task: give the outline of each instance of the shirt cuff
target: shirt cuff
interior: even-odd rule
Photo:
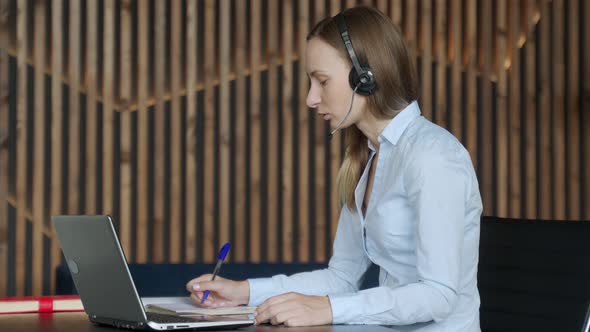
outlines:
[[[358,304],[354,297],[357,297],[357,295],[353,293],[347,294],[329,295],[330,302],[332,311],[332,324],[342,324],[349,323],[355,320],[355,311],[358,310]]]
[[[263,302],[272,295],[273,287],[271,278],[257,278],[253,279],[247,279],[249,286],[249,301],[248,306],[257,306]]]

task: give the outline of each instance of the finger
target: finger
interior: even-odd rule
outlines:
[[[212,275],[213,274],[204,274],[187,282],[186,287],[187,291],[192,292],[193,290],[193,286],[196,282],[197,283],[204,281],[208,281],[211,279]]]
[[[268,307],[280,304],[287,301],[296,299],[300,294],[291,292],[292,293],[287,293],[275,296],[269,298],[260,305],[258,306],[257,311],[263,311],[267,309]]]
[[[218,292],[223,290],[228,286],[226,282],[222,280],[216,280],[214,281],[203,281],[197,282],[193,284],[193,290],[196,291],[203,291],[208,290]]]
[[[284,315],[282,316],[288,315],[283,319],[287,319],[291,316],[288,312],[295,311],[298,306],[297,302],[293,300],[288,300],[268,307],[265,309],[259,311],[260,307],[256,310],[256,314],[255,318],[258,323],[262,323],[268,321],[270,321],[278,315]]]

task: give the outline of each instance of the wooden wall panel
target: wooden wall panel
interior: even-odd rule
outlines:
[[[261,28],[259,23],[262,16],[261,0],[252,0],[250,8],[250,103],[249,115],[250,115],[249,123],[250,129],[250,172],[249,176],[250,182],[250,231],[249,233],[252,238],[260,239],[261,212],[262,206],[265,202],[261,202],[261,183],[263,174],[261,172],[261,147],[262,143],[260,118],[261,120],[261,89],[260,82],[261,78],[259,70],[261,62],[261,43],[260,45]],[[250,241],[250,261],[256,262],[260,262],[261,258],[261,241]]]
[[[553,163],[551,162],[552,156],[551,127],[551,90],[552,86],[551,73],[551,38],[547,37],[551,35],[551,15],[548,1],[541,1],[540,6],[541,16],[539,30],[540,28],[540,35],[545,37],[539,39],[539,86],[540,90],[539,95],[539,138],[540,144],[538,157],[540,161],[538,178],[539,180],[539,217],[543,219],[551,219],[553,216],[553,187],[552,182],[553,176],[552,167]]]
[[[17,4],[17,22],[16,41],[19,46],[17,53],[17,128],[16,139],[17,143],[16,182],[16,206],[21,207],[16,210],[16,239],[15,262],[16,266],[15,277],[15,288],[16,294],[24,294],[25,290],[26,264],[26,227],[28,222],[26,218],[27,196],[27,154],[29,146],[27,131],[28,114],[27,103],[27,59],[29,50],[28,35],[28,24],[26,14],[28,10],[26,0],[20,0]]]
[[[170,146],[171,164],[171,176],[170,199],[169,240],[170,262],[175,263],[181,262],[181,222],[184,196],[182,182],[183,177],[182,170],[182,141],[184,137],[182,133],[183,115],[181,107],[181,98],[179,94],[181,86],[182,74],[181,70],[182,56],[182,36],[181,32],[182,14],[182,4],[181,0],[174,0],[170,2],[171,10],[171,25],[170,38],[171,42],[170,53],[170,86],[171,110],[170,108],[171,126],[170,132],[171,140]]]
[[[479,90],[481,105],[478,109],[478,146],[478,163],[480,190],[484,193],[483,197],[483,215],[489,215],[493,213],[494,209],[494,176],[493,162],[483,162],[493,160],[493,129],[492,86],[491,79],[493,59],[492,54],[492,28],[493,26],[492,15],[488,14],[493,12],[492,1],[482,1],[480,11],[481,15],[479,40],[480,44],[478,56],[480,60],[479,67],[481,71],[480,78]]]
[[[552,63],[553,76],[552,117],[552,137],[554,165],[553,171],[554,187],[554,218],[562,220],[567,219],[566,202],[566,164],[565,121],[564,117],[565,103],[565,62],[564,51],[565,47],[564,22],[564,4],[563,0],[556,0],[552,2]]]
[[[261,238],[267,239],[263,257],[270,262],[276,262],[278,258],[279,247],[278,226],[282,221],[278,212],[279,195],[278,191],[282,182],[279,178],[279,170],[280,166],[279,161],[280,152],[279,145],[280,128],[279,117],[279,96],[278,84],[273,83],[278,81],[278,65],[279,29],[273,28],[268,28],[266,32],[266,52],[265,61],[268,65],[267,78],[267,107],[266,111],[267,119],[267,124],[265,129],[267,136],[266,144],[267,146],[265,158],[267,171],[264,177],[266,178],[266,196],[263,195],[265,201],[262,206],[263,214],[262,222],[266,221],[266,233],[262,231]],[[279,7],[278,0],[269,0],[267,3],[267,21],[268,27],[278,27]],[[265,192],[264,188],[261,192]]]
[[[531,26],[533,9],[531,3],[527,3],[523,16],[526,20],[525,29],[526,41],[524,47],[524,72],[525,88],[523,100],[525,104],[524,114],[524,140],[525,158],[524,165],[525,169],[524,206],[524,211],[523,213],[526,218],[534,219],[537,215],[537,155],[537,144],[536,140],[537,134],[536,129],[537,125],[536,84],[536,40],[535,31]]]
[[[155,138],[154,143],[154,197],[153,204],[154,208],[153,223],[152,227],[153,233],[152,253],[154,262],[160,263],[165,261],[165,239],[164,224],[167,217],[166,212],[166,188],[167,184],[166,175],[166,167],[167,161],[166,152],[167,148],[165,139],[166,135],[166,117],[164,105],[164,100],[166,76],[167,57],[166,48],[154,46],[154,59],[153,63],[154,81],[154,95],[155,99],[154,112],[154,134]],[[166,30],[166,3],[163,1],[156,1],[154,7],[154,45],[164,45],[167,39]]]
[[[506,67],[507,53],[507,33],[508,29],[507,0],[498,0],[496,7],[497,12],[496,27],[496,58],[494,71],[497,75],[497,94],[496,121],[496,158],[497,162],[496,171],[496,184],[494,190],[497,193],[496,198],[496,212],[498,216],[505,217],[509,215],[508,210],[508,198],[509,184],[508,179],[509,169],[508,138],[509,134],[508,119],[509,114],[508,107],[508,87]]]
[[[279,153],[282,153],[282,175],[280,179],[281,208],[281,214],[277,217],[282,223],[282,232],[278,234],[280,244],[282,247],[282,257],[278,257],[283,261],[289,262],[293,261],[293,210],[295,207],[294,202],[293,191],[295,183],[294,172],[294,156],[293,151],[295,147],[293,139],[294,132],[293,127],[296,113],[292,106],[294,96],[293,91],[293,44],[294,26],[293,15],[294,5],[292,0],[287,0],[282,2],[282,15],[283,28],[281,38],[281,43],[283,63],[282,70],[282,85],[283,87],[281,104],[282,120],[281,124],[282,134],[280,135],[283,139]]]
[[[131,200],[133,199],[131,154],[132,154],[131,137],[132,133],[131,128],[131,121],[132,113],[125,111],[120,114],[120,148],[119,152],[120,164],[120,215],[119,219],[120,231],[119,235],[122,247],[124,252],[127,257],[134,258],[131,251],[132,245],[132,205]],[[131,84],[132,68],[132,38],[131,34],[132,24],[131,0],[121,0],[121,6],[120,17],[121,33],[119,49],[120,49],[119,59],[120,63],[119,78],[119,86],[118,97],[122,105],[129,105],[131,98],[132,88]]]
[[[521,115],[520,66],[520,51],[519,47],[520,25],[520,3],[512,0],[509,4],[509,46],[510,58],[509,81],[509,129],[509,163],[511,171],[509,175],[509,207],[510,215],[521,215],[521,189],[522,168],[521,157]]]
[[[149,3],[145,1],[141,1],[137,3],[137,32],[137,47],[138,51],[137,56],[137,97],[138,111],[137,116],[138,120],[137,159],[137,219],[136,234],[137,238],[136,245],[136,262],[140,263],[144,263],[148,261],[148,229],[149,207],[148,187],[149,181],[149,114],[147,110],[146,103],[148,96],[149,65],[148,30],[148,22],[149,14],[148,7]]]
[[[465,13],[466,21],[466,28],[464,32],[463,63],[466,68],[465,89],[466,93],[465,104],[465,139],[464,143],[471,156],[475,168],[477,171],[478,163],[477,134],[477,118],[478,114],[477,103],[477,79],[476,75],[477,37],[478,28],[476,23],[477,21],[477,4],[476,0],[467,0]]]
[[[197,198],[198,194],[197,173],[197,143],[196,139],[197,135],[197,98],[195,90],[197,75],[197,19],[198,15],[197,2],[188,2],[186,5],[187,18],[186,27],[186,84],[187,98],[186,129],[185,140],[186,148],[185,152],[186,158],[186,214],[185,249],[185,261],[192,262],[196,261],[197,251],[196,245],[199,240],[197,237],[197,208],[198,202]]]
[[[309,190],[312,183],[309,177],[308,160],[308,151],[312,148],[313,144],[309,139],[308,133],[312,116],[306,104],[306,100],[308,87],[308,78],[306,73],[304,52],[306,43],[305,39],[309,30],[309,20],[310,10],[308,1],[299,1],[298,6],[297,29],[297,47],[300,58],[299,65],[298,88],[298,125],[299,138],[297,143],[298,151],[298,190],[297,209],[298,213],[297,228],[297,235],[299,244],[297,253],[299,261],[307,261],[311,258],[308,244],[311,238],[309,232],[309,225],[310,221],[308,208]]]
[[[62,172],[64,165],[64,153],[63,149],[64,135],[64,115],[62,97],[63,92],[61,78],[63,74],[63,32],[61,28],[61,24],[63,19],[63,1],[57,0],[52,2],[51,24],[52,28],[51,51],[51,121],[51,161],[50,196],[50,206],[49,213],[52,215],[58,215],[63,213],[62,189],[63,181]],[[57,236],[54,230],[52,236],[50,265],[51,271],[54,271],[61,262],[61,248]],[[55,286],[56,282],[55,273],[49,273],[50,277],[51,293],[55,293]]]
[[[97,19],[98,5],[97,0],[88,0],[86,3],[85,23],[86,27],[86,32],[84,49],[85,57],[85,76],[86,102],[85,117],[86,123],[85,128],[86,132],[85,137],[86,141],[85,152],[85,181],[85,205],[84,210],[94,215],[97,211],[96,201],[97,181],[97,146],[98,142],[97,113],[97,67],[98,35]]]
[[[572,0],[567,2],[568,8],[568,12],[563,14],[567,17],[567,44],[568,56],[565,60],[567,69],[567,101],[565,110],[567,123],[565,124],[567,136],[566,143],[567,167],[567,193],[566,218],[576,220],[581,219],[581,197],[580,150],[581,139],[580,138],[580,114],[581,106],[580,101],[579,80],[580,64],[579,53],[581,44],[579,38],[579,2],[576,0]],[[534,178],[530,178],[527,182],[534,182]],[[534,138],[533,134],[530,138]]]
[[[327,261],[340,212],[335,181],[342,157],[342,138],[326,141],[327,125],[305,106],[309,80],[305,71],[305,37],[314,22],[360,3],[380,8],[399,25],[420,67],[422,92],[419,100],[424,114],[452,132],[468,148],[477,170],[486,214],[507,217],[581,219],[590,216],[588,111],[590,88],[586,82],[589,26],[586,20],[590,6],[582,1],[431,0],[413,1],[235,1],[225,0],[153,1],[113,0],[78,2],[13,1],[0,5],[0,11],[17,17],[0,20],[0,118],[7,119],[7,109],[15,110],[16,131],[11,132],[5,119],[0,122],[0,265],[15,261],[15,270],[0,274],[0,294],[43,294],[54,290],[54,270],[61,261],[60,245],[49,223],[49,214],[111,214],[130,262],[212,262],[222,242],[232,241],[231,261]],[[14,235],[7,236],[7,206],[16,210]],[[44,26],[51,26],[51,37],[42,39]],[[15,150],[15,163],[7,162],[8,152]],[[4,183],[13,183],[16,189],[9,193]],[[45,253],[45,239],[51,240],[51,250]]]
[[[230,18],[230,5],[229,0],[220,0],[220,41],[219,50],[220,54],[219,58],[219,74],[220,78],[219,91],[219,111],[220,124],[218,141],[220,146],[219,185],[220,196],[219,198],[219,216],[220,230],[218,236],[218,247],[229,241],[230,225],[230,209],[232,209],[230,195],[232,189],[230,181],[231,177],[230,171],[231,151],[230,104],[230,85],[229,74],[231,69],[230,42],[231,23]],[[206,259],[214,259],[212,258],[206,257]]]
[[[45,125],[46,121],[45,110],[45,88],[44,71],[46,54],[44,29],[45,31],[45,9],[43,3],[35,2],[34,7],[34,38],[33,53],[35,70],[34,77],[34,94],[33,145],[33,165],[45,165]],[[45,172],[43,167],[33,167],[33,201],[32,210],[33,214],[32,263],[32,290],[34,294],[42,293],[43,279],[43,237],[45,210],[45,201],[44,196],[45,190]]]
[[[119,189],[114,189],[114,157],[115,153],[114,140],[114,84],[108,84],[114,81],[115,43],[115,5],[114,0],[104,0],[103,5],[103,52],[102,56],[103,60],[102,76],[103,80],[102,87],[102,136],[103,138],[101,156],[102,154],[102,172],[103,180],[102,212],[113,215],[114,191]]]
[[[236,22],[232,26],[235,36],[235,40],[234,65],[236,78],[235,117],[235,160],[234,164],[236,184],[235,185],[235,203],[233,207],[235,222],[234,238],[232,242],[233,251],[231,256],[233,260],[241,262],[246,261],[248,257],[248,250],[247,246],[250,242],[247,237],[247,233],[248,210],[247,201],[249,193],[247,190],[248,186],[248,176],[246,167],[248,160],[246,139],[247,125],[247,113],[248,109],[247,100],[247,81],[246,72],[248,64],[248,48],[249,42],[246,28],[248,23],[245,15],[236,15]],[[235,13],[245,13],[247,10],[245,1],[236,2]],[[288,38],[287,41],[293,40]]]
[[[434,121],[432,111],[432,76],[432,64],[433,60],[432,49],[432,27],[433,23],[432,6],[432,0],[422,0],[421,7],[420,38],[419,36],[420,43],[419,45],[421,57],[421,77],[420,81],[422,94],[420,100],[420,104],[423,115],[429,120]]]
[[[9,123],[9,105],[10,83],[9,72],[10,68],[9,61],[9,56],[6,49],[0,48],[0,267],[7,269],[9,256],[8,249],[9,240],[8,237],[8,210],[9,178],[9,170],[10,172],[9,159],[10,154],[9,147],[10,132]],[[0,26],[6,28],[8,24],[8,15],[9,9],[7,1],[0,3]],[[7,294],[8,282],[8,273],[0,273],[0,294]],[[8,45],[8,34],[4,33],[0,35],[0,45]]]

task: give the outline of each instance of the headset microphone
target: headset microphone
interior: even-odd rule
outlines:
[[[354,98],[355,95],[359,85],[357,84],[358,85],[354,88],[348,112],[347,113],[345,116],[336,127],[336,128],[329,133],[328,138],[330,141],[335,133],[338,131],[347,119],[351,113],[353,104]]]

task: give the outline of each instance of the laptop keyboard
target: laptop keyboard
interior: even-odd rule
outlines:
[[[171,315],[160,314],[151,312],[147,312],[146,314],[148,321],[152,321],[158,323],[164,324],[173,323],[193,323],[198,321],[198,320],[194,318],[177,316]]]

